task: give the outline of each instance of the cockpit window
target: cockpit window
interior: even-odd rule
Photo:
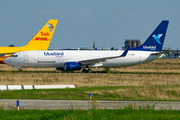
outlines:
[[[11,55],[11,57],[18,57],[18,55]]]

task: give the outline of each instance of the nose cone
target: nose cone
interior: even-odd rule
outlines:
[[[9,64],[11,63],[11,59],[9,58],[7,58],[3,60],[4,63]]]

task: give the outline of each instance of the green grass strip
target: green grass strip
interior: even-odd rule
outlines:
[[[126,108],[124,109],[117,109],[113,110],[105,109],[100,109],[94,110],[96,109],[84,110],[72,110],[74,109],[66,110],[22,110],[18,111],[14,110],[0,110],[0,119],[5,120],[56,120],[54,119],[63,120],[119,120],[117,119],[126,120],[152,120],[156,119],[161,120],[176,120],[180,119],[180,112],[176,110],[162,110],[144,109],[140,109]]]
[[[79,88],[53,89],[42,89],[22,90],[8,90],[0,91],[0,99],[37,99],[56,100],[89,100],[89,94],[91,93],[93,98],[97,100],[116,100],[114,101],[121,100],[144,100],[148,101],[157,100],[167,101],[171,100],[175,101],[176,100],[180,100],[180,98],[178,90],[180,86],[107,86],[103,87],[87,87]],[[153,96],[156,96],[157,91],[162,94],[167,96],[171,96],[169,97],[174,99],[160,99]],[[145,92],[148,91],[147,96],[143,96],[139,93],[144,92]],[[122,92],[118,92],[118,90],[122,90]]]

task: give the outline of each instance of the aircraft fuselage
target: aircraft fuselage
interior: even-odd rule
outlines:
[[[17,53],[17,57],[10,57],[6,59],[6,62],[10,61],[12,61],[8,63],[13,66],[24,67],[64,67],[64,63],[69,62],[77,62],[87,60],[102,58],[113,56],[117,56],[123,53],[124,52],[119,50],[117,51],[87,51],[79,50],[74,51],[70,50],[59,51],[55,51],[51,50],[53,51],[35,51],[21,52]],[[133,51],[129,50],[126,56],[127,57],[121,57],[112,59],[108,59],[104,61],[100,61],[95,63],[95,64],[90,65],[89,67],[116,67],[129,66],[152,61],[158,58],[160,56],[158,55],[150,55],[153,53],[147,51]],[[86,65],[86,61],[82,64]],[[88,61],[87,66],[89,63]],[[153,52],[154,53],[156,53],[157,52]]]

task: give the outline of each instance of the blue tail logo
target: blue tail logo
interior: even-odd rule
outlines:
[[[165,20],[161,22],[158,26],[147,39],[141,46],[134,48],[133,48],[129,50],[144,51],[150,51],[161,52],[162,50],[163,45],[165,38],[166,33],[169,21],[167,20]]]
[[[151,36],[154,37],[154,41],[155,39],[157,43],[161,44],[161,42],[159,40],[163,34],[158,34],[157,36],[155,35]]]

